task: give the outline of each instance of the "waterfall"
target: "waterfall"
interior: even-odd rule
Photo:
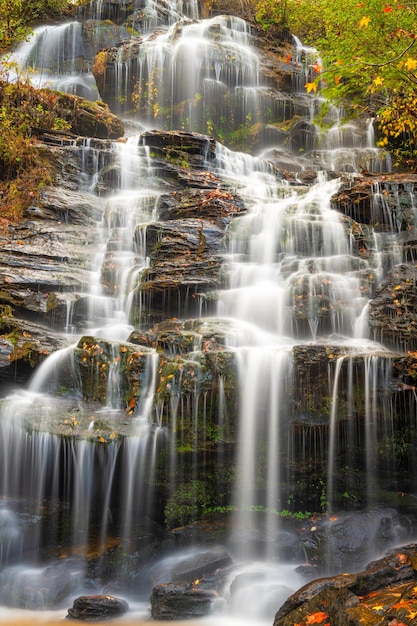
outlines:
[[[267,71],[252,28],[242,18],[220,15],[200,20],[197,2],[148,2],[143,4],[92,2],[74,22],[36,28],[32,38],[15,52],[21,71],[36,69],[34,83],[106,100],[127,120],[127,135],[121,142],[73,142],[70,155],[83,165],[78,190],[98,200],[98,213],[82,278],[73,291],[65,291],[67,310],[62,329],[70,345],[51,354],[36,370],[27,389],[12,393],[2,400],[0,423],[0,576],[9,577],[14,599],[47,562],[60,573],[60,558],[68,560],[66,599],[81,593],[115,590],[146,603],[160,562],[199,542],[204,516],[228,513],[228,526],[222,537],[235,560],[225,601],[237,619],[269,619],[289,594],[304,582],[296,567],[311,557],[309,541],[298,542],[296,522],[318,515],[330,520],[335,512],[384,505],[379,495],[385,484],[391,495],[403,489],[402,470],[416,464],[410,443],[401,439],[403,430],[415,434],[415,393],[412,385],[401,398],[392,363],[401,355],[388,350],[368,326],[369,305],[379,284],[406,256],[399,235],[408,227],[401,198],[374,183],[369,213],[359,199],[344,213],[335,206],[335,196],[353,186],[360,166],[378,173],[389,169],[389,158],[375,147],[372,122],[342,125],[340,111],[331,106],[328,132],[319,132],[314,121],[322,96],[304,93],[319,55],[295,39],[288,90],[279,90]],[[11,605],[32,610],[60,605],[46,595]],[[105,74],[94,72],[94,56],[106,44]],[[249,143],[247,153],[233,150],[242,138]],[[403,446],[386,464],[384,454]],[[341,562],[332,571],[342,571],[349,563]],[[280,159],[294,167],[288,174]],[[405,280],[391,291],[405,289]],[[6,591],[0,597],[7,606]]]

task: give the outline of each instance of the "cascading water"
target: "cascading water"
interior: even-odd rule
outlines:
[[[0,472],[1,479],[0,542],[4,604],[32,609],[58,605],[46,582],[36,598],[22,593],[22,578],[38,575],[39,564],[52,563],[62,578],[66,598],[86,590],[101,591],[103,569],[110,568],[115,581],[132,561],[138,570],[148,546],[159,545],[164,516],[174,524],[211,508],[233,509],[229,544],[239,565],[231,572],[240,582],[229,603],[238,616],[270,618],[283,600],[304,581],[294,570],[306,555],[292,552],[290,565],[286,559],[292,539],[283,525],[284,517],[343,509],[340,498],[353,499],[363,475],[369,480],[361,506],[377,504],[378,462],[375,440],[381,448],[396,437],[388,393],[392,355],[370,339],[364,319],[373,287],[403,256],[395,235],[400,228],[380,192],[375,195],[375,215],[385,215],[383,231],[362,233],[359,214],[350,218],[335,210],[331,202],[342,181],[320,170],[356,171],[362,164],[377,171],[389,165],[370,142],[370,130],[348,125],[341,128],[336,109],[329,114],[335,124],[323,139],[313,124],[319,100],[301,93],[296,97],[280,94],[261,76],[261,58],[248,25],[239,18],[221,16],[199,21],[195,3],[147,3],[142,14],[136,7],[131,23],[142,35],[107,52],[107,67],[95,73],[101,91],[113,81],[115,109],[128,115],[133,125],[207,132],[214,128],[225,140],[258,124],[264,127],[266,155],[291,148],[304,150],[293,177],[288,183],[271,162],[233,151],[199,136],[200,151],[191,152],[201,165],[201,209],[211,200],[227,202],[238,196],[241,205],[232,220],[207,218],[203,211],[186,225],[174,218],[168,231],[166,212],[176,206],[178,190],[170,180],[175,167],[183,166],[182,176],[192,175],[177,148],[166,149],[163,167],[146,132],[112,145],[103,163],[88,143],[74,147],[81,160],[94,161],[97,170],[82,177],[80,184],[84,192],[101,194],[104,188],[113,187],[107,198],[101,197],[101,214],[88,287],[76,297],[86,307],[82,323],[66,319],[69,347],[52,355],[39,367],[27,391],[7,397],[2,406]],[[77,22],[40,30],[15,54],[24,66],[36,66],[46,80],[63,89],[62,75],[68,75],[73,90],[81,44],[76,41],[85,26]],[[207,238],[215,242],[216,259],[222,257],[222,278],[218,283],[193,276],[178,290],[179,277],[169,274],[171,259],[161,265],[159,280],[172,283],[171,291],[150,290],[157,278],[151,258],[173,238],[202,264]],[[95,2],[86,14],[95,34],[82,75],[92,82],[93,56],[103,42],[104,2]],[[315,53],[295,42],[292,61],[299,92],[310,75]],[[153,573],[142,571],[120,591],[147,597]],[[301,113],[305,123],[285,134],[271,122],[284,122]],[[153,336],[147,320],[165,323],[161,335]],[[109,46],[128,31],[112,25]],[[166,320],[165,306],[182,318],[208,316],[202,319]],[[315,185],[303,185],[303,171],[314,169]],[[254,576],[263,581],[253,610]],[[120,563],[109,561],[109,549],[118,545]],[[318,376],[315,367],[324,360],[327,369]],[[67,570],[55,561],[69,555]],[[181,268],[186,273],[189,260],[185,251]],[[214,459],[217,475],[208,475]],[[203,179],[216,182],[204,190]],[[227,447],[235,439],[236,455]],[[351,468],[362,469],[358,479]],[[309,380],[317,375],[317,388]]]

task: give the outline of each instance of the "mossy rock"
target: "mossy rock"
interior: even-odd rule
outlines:
[[[121,119],[112,113],[107,105],[101,102],[92,102],[76,96],[72,96],[68,94],[58,94],[58,108],[61,109],[60,116],[68,122],[73,133],[78,135],[103,139],[120,139],[124,134],[124,125]]]
[[[125,407],[128,412],[132,414],[141,392],[147,383],[149,358],[153,351],[145,347],[139,348],[132,344],[111,341],[89,336],[85,336],[80,339],[74,354],[75,363],[79,369],[83,395],[85,399],[105,405],[108,401],[109,377],[117,378],[117,383],[112,384],[118,386],[117,395],[113,400],[121,404],[115,408]]]

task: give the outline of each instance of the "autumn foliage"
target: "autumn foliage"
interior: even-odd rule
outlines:
[[[349,0],[318,0],[313,3],[303,0],[285,0],[285,19],[288,27],[306,43],[314,45],[322,55],[322,63],[315,68],[315,79],[306,84],[306,91],[313,92],[319,91],[331,100],[348,105],[345,110],[351,115],[373,117],[378,121],[380,146],[388,148],[395,156],[398,164],[415,169],[417,157],[417,2],[369,0],[354,3]],[[271,6],[270,14],[278,15],[275,0],[263,0],[257,4],[262,6],[262,11],[258,10],[258,19],[264,20],[262,24],[268,31],[268,21],[263,17]]]

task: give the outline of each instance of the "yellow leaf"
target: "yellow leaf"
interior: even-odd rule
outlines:
[[[309,82],[304,85],[304,86],[309,94],[312,90],[315,94],[317,90],[317,84],[314,82]]]
[[[359,24],[359,28],[365,27],[369,27],[368,26],[371,20],[368,16],[363,16],[360,21]]]
[[[397,291],[402,289],[402,285],[397,285],[394,287],[394,291]]]
[[[384,79],[379,76],[377,76],[373,81],[374,85],[379,86],[383,84]]]
[[[405,66],[408,71],[411,71],[417,69],[417,59],[414,59],[410,57],[408,57],[405,62]]]
[[[380,611],[384,609],[385,608],[381,605],[376,605],[378,606],[373,606],[372,609],[376,611]]]

